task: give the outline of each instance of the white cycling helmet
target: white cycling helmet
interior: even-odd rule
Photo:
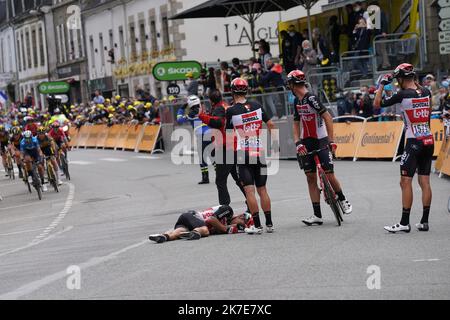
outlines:
[[[201,102],[199,97],[195,95],[192,95],[188,97],[188,101],[187,101],[189,108],[194,107],[192,106],[200,105],[201,103]]]
[[[32,137],[32,132],[29,130],[28,130],[23,133],[23,137],[26,139],[31,139]]]

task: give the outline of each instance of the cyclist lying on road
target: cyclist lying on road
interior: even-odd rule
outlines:
[[[246,213],[239,215],[233,215],[233,209],[227,205],[223,205],[210,208],[204,211],[199,212],[191,210],[180,215],[175,225],[174,229],[163,234],[155,234],[149,236],[149,240],[161,243],[168,241],[180,239],[193,240],[198,240],[202,237],[206,237],[212,234],[232,234],[240,232],[244,232],[245,228],[254,224],[250,214]]]

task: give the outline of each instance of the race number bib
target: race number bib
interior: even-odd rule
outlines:
[[[238,115],[233,116],[232,120],[237,136],[237,150],[241,150],[249,152],[250,156],[258,156],[263,148],[260,137],[260,131],[262,128],[263,119],[262,121],[262,110],[258,109],[244,114]]]
[[[415,124],[412,124],[412,129],[413,133],[416,138],[422,138],[432,136],[431,130],[428,124],[429,123],[419,123]]]

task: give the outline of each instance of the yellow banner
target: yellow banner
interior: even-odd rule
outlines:
[[[334,141],[338,146],[336,153],[336,157],[341,158],[345,158],[354,157],[356,152],[357,146],[360,139],[361,134],[364,123],[362,122],[352,122],[348,123],[334,123]]]
[[[394,122],[369,122],[364,126],[358,146],[356,154],[356,158],[395,158],[400,140],[402,135],[404,124],[400,121],[396,121]]]

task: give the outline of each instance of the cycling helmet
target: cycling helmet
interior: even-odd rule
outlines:
[[[232,93],[237,94],[247,94],[249,86],[247,81],[245,79],[239,78],[235,78],[231,83],[231,89]]]
[[[145,104],[145,108],[148,109],[150,109],[152,107],[152,103],[149,102]]]
[[[46,131],[45,127],[41,126],[37,129],[37,133],[40,134],[45,134],[46,132]]]
[[[306,84],[306,77],[304,73],[302,71],[298,70],[294,70],[289,73],[287,77],[287,80],[289,84]]]
[[[115,98],[116,101],[120,101],[121,100],[121,96],[120,95],[116,95]]]
[[[32,138],[32,132],[29,130],[28,130],[24,132],[23,135],[24,139],[29,140]]]
[[[58,121],[54,121],[51,125],[51,126],[53,129],[57,129],[61,126],[60,125]]]
[[[187,100],[187,103],[190,109],[191,108],[194,106],[202,104],[201,103],[200,99],[199,97],[195,95],[190,95],[192,96],[189,96]]]
[[[407,78],[412,77],[416,75],[416,73],[413,65],[406,63],[399,65],[395,70],[393,76],[395,78]]]
[[[61,112],[59,108],[55,108],[57,109],[54,109],[54,114],[60,114],[60,112]]]

